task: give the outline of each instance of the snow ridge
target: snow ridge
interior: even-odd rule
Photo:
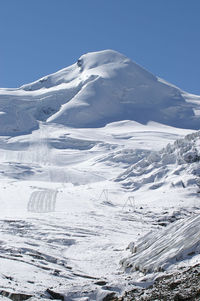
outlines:
[[[200,122],[198,115],[200,103],[198,98],[195,102],[189,100],[193,97],[153,75],[123,55],[113,50],[105,50],[99,52],[89,53],[82,56],[78,59],[76,63],[53,74],[42,78],[30,84],[25,85],[17,89],[0,89],[0,135],[18,135],[24,133],[29,133],[34,129],[39,128],[39,121],[61,124],[66,126],[77,127],[98,127],[103,126],[111,122],[123,120],[133,120],[145,124],[150,121],[154,121],[173,126],[184,128],[196,129],[200,128]]]

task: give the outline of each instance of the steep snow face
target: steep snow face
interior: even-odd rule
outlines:
[[[124,56],[111,50],[84,55],[79,59],[77,63],[81,73],[80,77],[83,82],[86,78],[90,79],[74,97],[55,114],[48,119],[48,122],[55,122],[69,125],[75,127],[91,127],[102,126],[110,122],[127,119],[137,121],[141,123],[146,123],[151,120],[180,127],[189,128],[198,127],[198,123],[195,117],[192,106],[188,104],[182,96],[180,90],[163,82]],[[190,116],[189,122],[186,116]]]
[[[149,272],[155,272],[165,270],[172,265],[195,256],[195,254],[198,263],[200,255],[200,216],[194,216],[189,218],[176,222],[169,226],[165,229],[157,232],[153,231],[149,233],[145,236],[140,239],[137,244],[131,243],[129,247],[134,254],[130,257],[121,261],[121,263],[126,270],[130,270],[132,271],[139,270],[145,273]]]
[[[128,120],[133,120],[145,124],[150,121],[154,121],[173,126],[184,128],[198,129],[200,126],[200,121],[198,116],[200,111],[200,101],[198,97],[194,100],[194,96],[188,94],[156,77],[121,54],[115,51],[109,50],[85,54],[80,57],[76,63],[71,66],[64,69],[18,89],[0,89],[0,135],[14,135],[22,133],[28,133],[38,127],[38,121],[42,121],[50,123],[56,123],[73,127],[96,127],[103,126],[113,121]]]

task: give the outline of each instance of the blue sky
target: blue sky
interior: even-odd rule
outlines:
[[[35,80],[47,74],[52,73],[73,63],[84,53],[106,49],[114,49],[124,54],[153,73],[163,78],[185,90],[192,93],[200,94],[200,15],[200,0],[194,0],[77,0],[0,0],[0,87],[16,87]]]

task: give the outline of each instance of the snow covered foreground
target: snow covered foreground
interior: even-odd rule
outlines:
[[[35,300],[56,299],[55,292],[60,299],[71,300],[102,300],[106,296],[113,293],[120,293],[131,288],[129,284],[139,283],[144,272],[173,269],[199,262],[199,231],[197,214],[199,213],[199,154],[200,134],[194,130],[199,128],[200,97],[186,93],[155,77],[125,57],[113,51],[105,51],[82,56],[76,64],[19,89],[0,89],[0,168],[0,222],[1,226],[0,241],[0,287],[1,295],[14,300],[16,294]],[[138,246],[136,255],[130,257],[130,251],[127,247],[133,241]],[[130,277],[130,266],[139,268],[133,269]],[[159,239],[161,245],[155,245]]]
[[[145,273],[155,272],[162,271],[166,270],[168,267],[181,262],[182,263],[187,260],[191,260],[196,263],[199,263],[200,257],[200,216],[195,216],[197,215],[178,221],[158,232],[153,231],[149,233],[138,241],[137,245],[132,244],[128,245],[132,252],[136,254],[129,258],[121,261],[122,265],[127,269],[135,270],[139,270]]]

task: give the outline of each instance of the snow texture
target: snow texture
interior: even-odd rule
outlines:
[[[142,158],[138,156],[137,157],[138,160],[132,165],[122,174],[117,177],[116,181],[122,182],[124,186],[134,191],[140,188],[145,184],[149,184],[149,189],[153,190],[167,184],[172,187],[178,186],[182,186],[184,188],[191,185],[198,185],[200,176],[200,168],[199,164],[200,158],[200,131],[192,134],[187,135],[185,138],[176,140],[173,144],[169,144],[164,148],[159,151],[151,152]]]
[[[123,293],[132,282],[142,285],[141,275],[134,271],[130,274],[126,274],[119,263],[124,257],[123,266],[136,266],[144,272],[173,267],[177,270],[180,265],[189,266],[199,261],[199,228],[198,224],[200,177],[199,159],[200,135],[196,130],[200,128],[200,97],[189,94],[153,75],[121,54],[111,50],[106,50],[83,55],[71,66],[17,89],[0,89],[0,272],[0,296],[2,300],[32,296],[30,300],[47,300],[55,297],[67,300],[105,300],[106,296]],[[139,252],[130,257],[130,250],[126,249],[131,241],[137,242]],[[156,243],[156,238],[160,240],[160,245]],[[145,236],[149,231],[153,233]]]
[[[17,89],[0,89],[0,135],[13,135],[25,133],[29,133],[34,129],[38,128],[39,124],[38,121],[45,121],[49,123],[55,123],[75,127],[96,127],[103,126],[111,122],[123,120],[133,120],[146,125],[149,121],[154,121],[182,128],[199,129],[200,123],[198,116],[199,108],[199,98],[188,94],[158,78],[142,68],[123,55],[111,50],[107,50],[98,52],[86,54],[80,57],[76,63],[71,66],[64,69],[30,84],[25,85]]]
[[[129,246],[131,253],[136,253],[127,259],[121,261],[121,263],[126,270],[130,269],[131,271],[138,270],[142,271],[144,273],[149,273],[167,270],[166,269],[170,266],[176,263],[187,259],[196,255],[198,255],[198,261],[200,257],[200,216],[192,216],[192,217],[176,222],[161,231],[157,232],[153,231],[149,233],[145,236],[138,240],[137,244],[131,243]]]

